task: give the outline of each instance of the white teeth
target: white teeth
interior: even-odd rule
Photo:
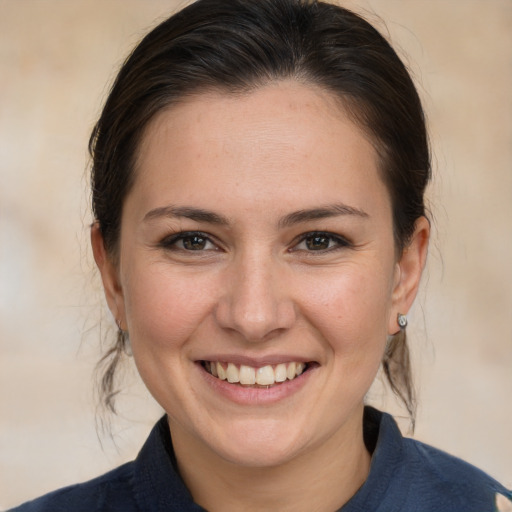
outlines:
[[[286,364],[282,363],[277,365],[274,371],[275,373],[275,382],[282,382],[286,381],[287,377],[287,369]]]
[[[239,379],[241,384],[246,385],[251,385],[256,383],[256,373],[255,368],[244,365],[240,365]]]
[[[256,383],[260,385],[274,385],[275,381],[274,371],[272,367],[268,365],[257,369],[256,374]]]
[[[292,380],[304,372],[307,365],[303,363],[292,362],[288,363],[281,363],[274,366],[268,365],[257,368],[245,365],[240,365],[240,367],[233,363],[210,362],[206,361],[204,365],[205,369],[215,377],[233,384],[237,383],[250,386],[250,385],[271,386],[277,383],[281,383],[287,380]]]
[[[217,361],[216,366],[218,377],[218,378],[222,380],[226,380],[227,376],[226,377],[226,372],[219,361],[218,363]]]
[[[227,369],[226,371],[226,375],[228,382],[232,383],[236,383],[240,381],[238,368],[233,364],[232,363],[228,363]]]

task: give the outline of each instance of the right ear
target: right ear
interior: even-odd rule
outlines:
[[[104,291],[108,306],[119,328],[123,330],[127,330],[126,323],[123,291],[119,279],[118,266],[113,262],[111,257],[106,250],[103,236],[98,222],[94,222],[91,228],[91,242],[94,258],[101,275]]]

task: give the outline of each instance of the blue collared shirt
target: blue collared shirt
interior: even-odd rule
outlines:
[[[402,436],[393,418],[370,407],[366,407],[364,418],[365,443],[372,454],[370,472],[366,481],[354,496],[337,512],[495,512],[496,493],[500,493],[512,500],[512,493],[486,474],[468,463],[422,443]],[[15,508],[10,512],[204,512],[203,508],[195,504],[178,473],[167,421],[164,416],[155,426],[136,459],[96,479],[59,490]]]

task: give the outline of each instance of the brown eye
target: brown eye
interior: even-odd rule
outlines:
[[[208,242],[208,239],[202,236],[198,235],[193,235],[195,236],[190,236],[182,238],[182,242],[184,249],[189,250],[197,251],[204,250]]]
[[[322,253],[323,252],[327,253],[334,250],[352,247],[352,244],[342,236],[326,232],[311,232],[303,235],[298,243],[290,251],[301,251]]]
[[[313,235],[305,238],[305,244],[308,250],[324,250],[329,249],[332,238],[325,235]]]
[[[200,232],[182,232],[164,239],[160,242],[160,246],[167,251],[194,251],[198,252],[203,251],[217,250],[217,246],[214,244],[209,236]]]

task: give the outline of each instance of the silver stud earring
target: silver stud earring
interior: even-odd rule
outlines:
[[[407,315],[406,315],[399,313],[398,312],[397,318],[397,322],[401,330],[405,329],[407,327],[408,323]]]

